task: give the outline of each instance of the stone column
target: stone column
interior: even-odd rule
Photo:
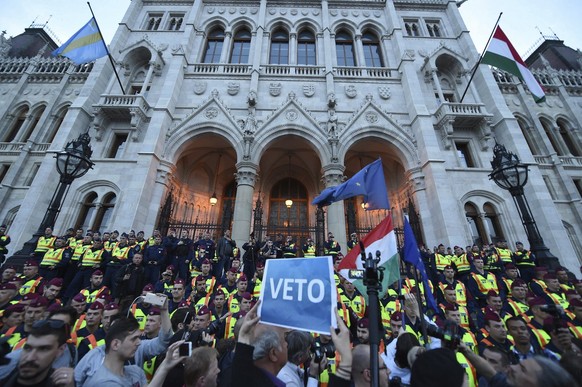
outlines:
[[[225,35],[222,48],[220,60],[220,63],[228,63],[228,56],[230,48],[231,42],[232,32],[228,31],[225,31]]]
[[[151,81],[155,65],[155,60],[154,62],[153,60],[149,62],[149,67],[145,78],[140,92],[139,95],[145,96],[147,92],[147,89]]]
[[[431,70],[431,73],[434,85],[438,94],[438,95],[441,102],[442,103],[448,102],[445,99],[437,74],[437,70]]]
[[[356,54],[357,60],[355,65],[359,67],[366,67],[365,55],[362,40],[362,35],[360,34],[356,34],[355,37]]]
[[[241,248],[243,243],[247,242],[250,233],[252,221],[252,210],[254,191],[254,186],[257,180],[259,166],[251,162],[243,161],[236,164],[237,170],[235,177],[237,184],[237,188],[233,219],[232,234],[232,238],[237,242],[237,246]]]
[[[293,32],[289,34],[289,65],[297,65],[297,33]]]
[[[345,218],[344,203],[342,200],[334,203],[327,207],[327,231],[333,233],[337,242],[342,246],[342,251],[344,254],[347,250],[347,244]],[[323,177],[322,179],[325,185],[325,188],[336,186],[340,184],[344,181],[345,177],[344,175],[345,167],[340,164],[329,164],[323,167]]]

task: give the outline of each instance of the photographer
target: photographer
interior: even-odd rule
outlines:
[[[244,266],[243,271],[247,278],[252,278],[255,272],[255,266],[257,257],[259,253],[260,247],[255,238],[253,233],[251,233],[248,242],[245,242],[242,247],[244,251],[243,258],[243,262]]]
[[[304,386],[305,379],[307,379],[307,387],[317,387],[320,373],[327,367],[327,362],[326,357],[322,357],[319,362],[309,366],[312,360],[312,355],[310,351],[312,340],[310,333],[298,331],[292,331],[286,334],[285,339],[287,343],[287,354],[288,360],[284,367],[278,372],[277,377],[285,383],[287,387],[297,387]],[[305,369],[308,369],[308,375],[305,374]],[[301,367],[303,364],[303,370]]]
[[[382,356],[382,358],[391,372],[390,376],[400,378],[402,385],[410,385],[410,377],[411,367],[408,361],[408,352],[414,347],[420,346],[419,341],[413,333],[404,332],[399,335],[395,342],[395,351],[386,356]]]

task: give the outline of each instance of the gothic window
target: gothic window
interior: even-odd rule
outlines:
[[[168,27],[167,29],[171,31],[179,31],[181,28],[183,22],[184,14],[170,14],[169,16]]]
[[[383,67],[383,63],[381,55],[380,43],[376,35],[368,32],[362,35],[362,40],[363,46],[366,65],[368,67]]]
[[[502,231],[499,217],[493,205],[489,203],[486,203],[483,208],[485,215],[484,219],[487,224],[489,233],[489,239],[493,244],[505,238]]]
[[[337,62],[338,66],[355,66],[355,60],[353,39],[346,31],[341,31],[336,34],[335,40],[337,57]]]
[[[462,141],[455,141],[455,147],[457,152],[457,156],[460,163],[461,167],[466,168],[472,168],[476,166],[473,158],[469,143]]]
[[[437,20],[427,20],[426,23],[427,30],[430,37],[439,37],[443,36],[440,24],[441,23]]]
[[[111,227],[110,223],[116,202],[116,195],[111,192],[104,196],[103,200],[96,214],[95,220],[91,228],[93,231],[97,230],[101,232],[106,230]]]
[[[157,31],[159,28],[163,17],[163,13],[149,13],[147,19],[146,26],[146,30],[153,31]]]
[[[26,130],[22,137],[21,142],[25,142],[29,139],[37,125],[46,107],[42,105],[42,107],[33,112],[29,125],[27,125]]]
[[[207,43],[203,60],[203,63],[220,63],[220,58],[225,36],[224,30],[220,28],[215,28],[209,33]]]
[[[312,32],[307,30],[302,30],[298,35],[297,62],[297,64],[302,65],[317,65],[316,56],[316,48],[315,37]]]
[[[568,149],[569,152],[572,156],[579,157],[580,155],[573,136],[571,130],[569,130],[569,125],[562,119],[557,119],[557,127],[558,125],[560,135]]]
[[[13,142],[16,137],[19,131],[23,125],[27,117],[28,111],[28,106],[19,111],[14,119],[10,128],[8,131],[8,135],[4,138],[4,142]]]
[[[239,64],[244,64],[248,63],[249,59],[251,40],[251,34],[249,30],[243,29],[237,32],[234,36],[233,40],[233,44],[230,63]]]
[[[47,136],[44,142],[47,143],[52,143],[61,126],[65,116],[66,115],[68,111],[68,107],[65,107],[58,112],[52,124],[52,126],[50,130],[47,134]]]
[[[488,241],[483,223],[479,215],[477,208],[474,204],[470,203],[466,203],[464,207],[466,218],[470,228],[472,240],[473,244],[483,245],[484,243]]]
[[[125,149],[128,138],[128,133],[115,133],[113,138],[109,152],[107,158],[119,158],[122,156]]]
[[[518,117],[516,117],[519,126],[531,152],[534,155],[542,155],[542,152],[540,151],[538,146],[533,136],[533,134],[530,129],[529,131],[529,126],[522,118]]]
[[[301,182],[293,178],[284,178],[274,185],[271,191],[268,224],[269,229],[276,228],[280,232],[291,228],[296,232],[308,227],[308,210],[307,191]],[[293,202],[292,207],[287,208],[285,201],[290,198]]]
[[[286,31],[279,29],[273,32],[271,39],[270,58],[270,64],[281,65],[287,65],[289,61],[289,37]]]
[[[82,206],[75,226],[75,230],[81,228],[85,230],[87,229],[91,229],[91,221],[94,214],[97,208],[97,200],[98,196],[95,192],[91,192],[84,198]]]
[[[31,186],[33,181],[37,174],[41,164],[39,163],[34,163],[28,174],[25,179],[23,185],[26,186]]]
[[[405,19],[404,22],[406,32],[407,36],[417,37],[420,36],[419,22],[418,19]]]
[[[552,124],[547,120],[540,117],[540,121],[548,138],[549,139],[553,149],[557,154],[559,156],[564,156],[564,154],[561,149],[554,135]]]
[[[0,164],[0,182],[1,184],[6,175],[10,167],[10,164],[4,163],[2,164]]]

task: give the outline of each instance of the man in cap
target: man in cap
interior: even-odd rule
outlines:
[[[503,301],[500,295],[492,290],[488,292],[487,297],[486,306],[477,312],[477,325],[479,329],[484,328],[485,322],[485,317],[489,311],[491,311],[499,315],[502,320],[504,320],[509,317],[510,317],[504,309],[503,311]]]
[[[569,290],[575,290],[574,284],[572,282],[571,283],[569,278],[567,269],[564,267],[560,266],[555,269],[555,273],[558,280],[563,291],[565,292]]]
[[[197,310],[203,305],[208,306],[211,298],[211,293],[206,292],[206,279],[201,275],[199,275],[192,280],[192,288],[189,297],[192,305],[194,305]]]
[[[475,336],[470,329],[466,329],[461,325],[462,321],[461,312],[458,305],[452,304],[448,304],[444,309],[444,315],[445,321],[452,322],[458,326],[457,331],[458,335],[461,336],[461,340],[465,345],[474,350],[476,349],[477,345],[477,341]]]
[[[201,263],[201,275],[205,278],[206,284],[206,293],[210,293],[214,292],[216,285],[217,279],[212,275],[211,270],[212,266],[211,265],[211,261],[208,259],[204,259]]]
[[[525,249],[523,243],[519,241],[515,242],[516,248],[515,252],[513,254],[513,260],[521,275],[521,278],[528,283],[534,276],[534,269],[536,265],[535,262],[536,262],[534,254],[530,251]]]
[[[2,327],[0,330],[0,336],[4,336],[8,330],[19,325],[23,322],[25,306],[17,302],[17,304],[11,304],[3,310],[1,318],[1,323]]]
[[[473,260],[474,269],[472,270],[467,278],[467,287],[470,293],[473,297],[476,303],[478,308],[482,308],[486,306],[487,293],[492,290],[498,293],[499,289],[496,276],[491,272],[484,270],[484,262],[481,256],[475,256]]]
[[[154,307],[149,310],[143,332],[142,339],[152,339],[158,336],[159,332],[161,328],[161,312],[158,308]]]
[[[166,262],[167,258],[167,250],[163,245],[161,235],[154,238],[154,243],[146,247],[144,251],[145,277],[145,281],[148,283],[155,284],[160,278],[160,273],[162,266]]]
[[[399,332],[402,327],[402,313],[399,311],[394,311],[390,316],[390,323],[389,321],[390,328],[385,337],[385,346],[387,346],[398,337]]]
[[[293,237],[290,235],[288,235],[284,243],[281,248],[282,248],[282,253],[284,258],[293,258],[297,257],[297,249],[296,245],[293,241]]]
[[[316,248],[313,239],[309,236],[308,235],[306,242],[302,247],[304,257],[315,257],[316,253]]]
[[[0,284],[0,317],[2,317],[2,311],[10,305],[15,302],[15,298],[17,294],[17,287],[13,283],[7,282],[9,283],[4,283]]]
[[[236,282],[236,292],[232,292],[228,300],[228,307],[230,312],[234,314],[239,311],[239,307],[243,294],[247,293],[248,281],[246,277],[243,272],[239,277]]]
[[[546,300],[547,304],[553,304],[561,306],[563,309],[567,309],[569,303],[561,287],[558,279],[555,274],[548,273],[544,277],[544,281],[546,285],[543,296]]]
[[[170,314],[172,313],[179,307],[181,303],[185,301],[185,284],[184,279],[178,278],[174,281],[174,285],[171,293],[171,297],[168,301],[168,306]]]
[[[213,295],[213,299],[212,303],[208,306],[211,311],[213,318],[218,319],[229,313],[228,307],[226,305],[226,298],[225,293],[222,289],[218,289]]]
[[[36,247],[33,254],[36,261],[40,262],[47,251],[53,248],[57,237],[53,235],[53,231],[51,227],[47,227],[44,232],[44,235],[40,236],[37,242]]]
[[[544,325],[544,321],[551,315],[543,310],[546,305],[546,300],[542,297],[535,297],[529,301],[530,312],[532,317],[528,323],[528,327],[531,331],[537,341],[540,348],[544,349],[549,342],[551,338],[545,330]]]
[[[93,302],[90,306],[85,315],[84,319],[86,323],[85,327],[82,328],[77,331],[72,333],[71,336],[78,348],[80,357],[84,356],[88,351],[97,346],[99,341],[105,339],[105,331],[101,326],[102,319],[105,307],[100,302]]]
[[[369,338],[370,334],[369,329],[369,322],[368,318],[364,317],[364,318],[359,319],[357,323],[357,331],[356,340],[354,340],[354,347],[355,345],[364,344],[369,344]]]
[[[171,292],[173,287],[174,279],[175,269],[173,265],[168,265],[165,270],[161,275],[161,279],[157,281],[154,285],[154,293],[162,293],[171,298]]]
[[[45,252],[40,263],[40,273],[45,280],[51,280],[52,278],[61,277],[64,275],[66,268],[72,256],[72,250],[66,245],[66,241],[64,237],[57,237],[54,243],[54,247]]]
[[[505,271],[501,278],[500,284],[501,286],[501,293],[504,297],[509,295],[511,290],[511,285],[515,280],[519,278],[519,273],[516,266],[512,263],[508,263],[504,265]]]
[[[468,308],[459,304],[457,301],[457,293],[455,289],[452,285],[447,285],[449,286],[445,287],[443,292],[444,298],[443,303],[439,304],[441,310],[442,316],[445,316],[447,307],[452,306],[459,313],[460,319],[458,325],[463,328],[467,330],[471,329],[473,324]]]
[[[82,275],[79,274],[86,268],[83,267],[81,259],[85,252],[87,250],[91,248],[93,244],[93,240],[92,235],[86,234],[81,240],[77,242],[75,246],[70,246],[72,253],[71,258],[65,269],[65,272],[63,276],[65,283],[70,284],[73,282],[74,278],[80,275],[80,277],[75,285],[77,289],[73,292],[76,293],[83,286],[82,281]]]
[[[133,258],[134,250],[129,245],[127,235],[123,234],[120,238],[118,243],[116,243],[112,249],[110,258],[106,265],[104,280],[104,285],[110,289],[113,295],[117,294],[116,289],[119,284],[115,281],[118,277],[118,272]],[[115,235],[115,231],[112,235]]]
[[[511,350],[511,343],[507,338],[507,330],[503,322],[498,314],[488,310],[484,318],[484,325],[487,335],[478,343],[479,354],[483,355],[483,350],[487,347],[495,346],[505,353],[509,354]]]
[[[260,295],[262,285],[264,270],[264,263],[261,259],[256,264],[255,274],[249,284],[249,289],[254,298],[258,299]]]
[[[95,301],[104,291],[109,289],[103,285],[104,274],[101,270],[97,269],[91,275],[89,282],[89,286],[81,290],[80,293],[84,295],[86,298],[87,303],[91,303]]]
[[[98,237],[94,237],[91,247],[85,249],[79,261],[80,265],[79,269],[65,294],[65,298],[69,298],[82,289],[90,286],[91,277],[96,270],[102,271],[101,269],[110,258],[110,254],[104,247],[102,239]]]
[[[544,296],[544,292],[547,286],[544,280],[545,275],[548,274],[548,268],[544,266],[540,266],[534,268],[535,277],[529,282],[529,286],[532,292],[537,296]]]
[[[332,232],[328,232],[328,237],[327,241],[324,242],[324,254],[327,255],[332,256],[333,259],[341,250],[341,247],[339,243],[335,240],[334,235]]]
[[[16,274],[16,267],[12,265],[7,265],[3,267],[2,271],[2,275],[0,281],[0,283],[5,283],[9,282],[11,278],[13,278]]]
[[[220,286],[229,296],[237,291],[237,273],[236,269],[232,268],[230,268],[226,273],[220,284]]]
[[[526,317],[526,313],[529,311],[529,307],[526,296],[527,292],[527,284],[523,280],[518,278],[512,282],[510,290],[510,297],[508,297],[504,306],[504,310],[509,314],[514,317],[519,316],[529,319],[529,317]]]
[[[8,341],[13,350],[22,348],[35,322],[42,320],[48,306],[48,302],[46,298],[38,296],[31,300],[25,308],[23,323],[15,327],[8,330],[5,334],[6,337],[12,335]]]
[[[451,285],[456,294],[456,301],[459,305],[463,306],[467,306],[467,292],[464,283],[459,280],[455,279],[455,269],[449,265],[444,267],[442,281],[439,282],[438,288],[440,291],[437,296],[441,301],[444,299],[444,289]]]
[[[31,259],[26,261],[23,267],[23,272],[24,280],[22,286],[20,287],[19,294],[23,296],[30,292],[35,293],[39,292],[41,289],[40,285],[43,279],[39,274],[39,265],[37,261]]]

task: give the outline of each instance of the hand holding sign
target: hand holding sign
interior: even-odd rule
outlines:
[[[294,329],[325,334],[329,333],[329,325],[336,326],[336,316],[334,310],[337,304],[337,296],[333,274],[333,267],[331,257],[318,257],[316,258],[304,258],[277,260],[268,260],[266,264],[260,298],[262,303],[258,311],[262,323]]]

